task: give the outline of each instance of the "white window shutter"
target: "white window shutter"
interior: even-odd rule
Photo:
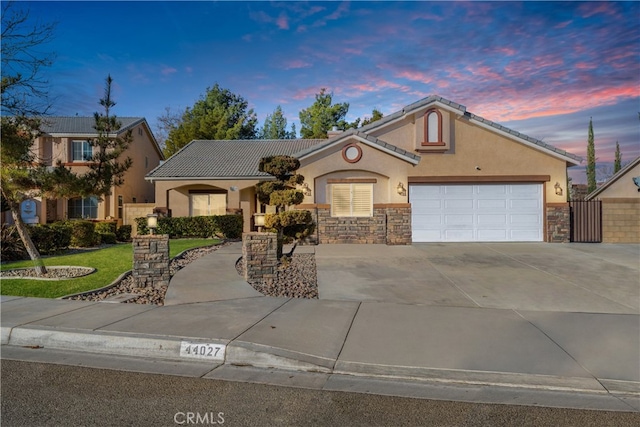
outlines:
[[[351,197],[351,191],[350,184],[334,184],[331,186],[332,192],[332,201],[331,205],[332,211],[332,216],[336,217],[345,216],[351,216],[351,205],[350,201]]]

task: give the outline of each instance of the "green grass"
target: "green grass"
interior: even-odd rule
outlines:
[[[15,279],[2,279],[0,285],[0,294],[5,295],[50,298],[55,298],[74,293],[87,291],[109,285],[121,274],[132,269],[133,259],[133,252],[131,243],[113,245],[106,248],[76,254],[47,257],[43,259],[45,266],[59,266],[63,265],[92,267],[98,269],[94,273],[84,277],[74,279],[54,281]],[[178,239],[170,241],[170,258],[174,257],[184,250],[220,243],[218,239]],[[0,268],[4,270],[34,266],[31,260],[6,263],[3,263]]]

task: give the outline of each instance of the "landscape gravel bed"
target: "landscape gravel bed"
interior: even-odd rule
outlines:
[[[278,269],[276,279],[271,281],[249,282],[250,285],[259,292],[266,296],[279,297],[299,298],[318,299],[318,293],[316,263],[314,254],[295,254],[288,258],[287,262],[281,263]],[[237,272],[242,276],[243,266],[243,261],[241,258],[236,265]]]
[[[36,274],[35,268],[23,268],[1,271],[0,277],[7,278],[21,278],[28,279],[51,280],[60,280],[85,276],[96,271],[94,268],[87,267],[65,266],[48,266],[46,269],[46,274],[40,275]]]
[[[167,286],[162,286],[158,288],[148,287],[141,288],[136,286],[130,273],[111,287],[94,292],[89,292],[67,298],[73,300],[100,301],[123,294],[130,294],[135,296],[123,302],[128,303],[147,304],[164,305],[164,298],[167,290]],[[170,265],[170,272],[171,276],[188,264],[203,256],[213,252],[227,243],[188,250],[171,260]]]
[[[249,282],[253,287],[265,296],[299,298],[318,298],[317,278],[315,258],[315,254],[294,254],[285,262],[280,264],[276,279],[269,282]],[[157,288],[148,287],[140,288],[136,286],[129,271],[112,285],[99,290],[86,292],[64,298],[72,300],[101,301],[121,295],[131,296],[122,302],[126,303],[164,305],[164,299],[168,286]],[[171,276],[190,263],[203,256],[213,252],[227,243],[188,250],[171,260],[170,267]],[[62,279],[76,277],[80,270],[87,274],[86,267],[47,267],[49,274],[57,279]],[[17,269],[2,272],[2,276],[22,277],[35,276],[35,269]],[[238,272],[242,276],[242,259],[235,265]]]

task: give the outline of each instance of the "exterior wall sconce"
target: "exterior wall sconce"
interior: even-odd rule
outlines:
[[[265,224],[265,213],[254,213],[254,224],[257,228],[260,233]]]
[[[560,182],[556,182],[555,186],[554,184],[555,193],[556,195],[561,196],[563,193],[563,191],[559,183]]]
[[[399,182],[396,189],[398,194],[402,196],[406,196],[406,189],[401,182]]]
[[[151,235],[154,235],[158,225],[158,215],[154,213],[152,214],[148,214],[147,217],[147,226],[149,230]]]
[[[311,196],[312,192],[307,183],[303,183],[302,186],[302,191],[305,197],[306,196]]]

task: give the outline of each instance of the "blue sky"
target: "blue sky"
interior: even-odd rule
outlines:
[[[587,123],[593,118],[598,162],[612,162],[616,140],[620,143],[624,162],[640,156],[640,2],[206,2],[103,2],[83,1],[63,2],[18,2],[20,7],[30,7],[32,20],[57,21],[56,39],[45,48],[58,54],[54,64],[47,72],[52,95],[56,96],[55,115],[92,115],[97,109],[108,72],[114,79],[115,115],[146,117],[153,128],[166,106],[175,112],[192,105],[215,82],[248,100],[261,122],[280,104],[290,122],[299,128],[298,111],[311,105],[322,86],[334,93],[334,102],[350,102],[348,120],[369,115],[375,106],[386,115],[434,93],[461,104],[474,113],[586,158]],[[582,169],[570,172],[575,181],[584,182]]]

